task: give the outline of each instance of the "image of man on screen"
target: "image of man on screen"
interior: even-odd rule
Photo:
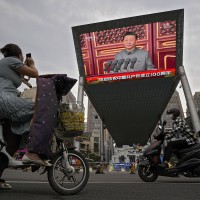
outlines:
[[[148,51],[141,49],[137,48],[136,46],[138,37],[136,33],[130,32],[126,32],[123,37],[123,44],[125,49],[115,55],[114,61],[116,64],[113,70],[113,72],[124,72],[139,71],[150,70],[154,70],[155,68],[149,55]]]

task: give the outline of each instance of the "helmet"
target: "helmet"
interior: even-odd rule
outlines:
[[[170,115],[172,114],[173,116],[172,120],[173,119],[174,120],[178,117],[180,116],[180,110],[176,108],[171,108],[173,109],[167,110],[167,114]]]

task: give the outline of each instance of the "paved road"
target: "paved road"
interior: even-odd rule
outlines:
[[[92,172],[90,174],[90,178],[88,183],[84,190],[79,193],[79,194],[71,196],[63,196],[56,193],[51,189],[47,181],[46,175],[39,175],[36,171],[36,173],[27,172],[23,172],[19,170],[12,170],[8,169],[4,175],[4,176],[13,187],[11,190],[4,191],[0,190],[0,200],[56,200],[64,199],[77,200],[134,200],[132,199],[141,200],[196,200],[200,199],[200,178],[192,179],[187,178],[183,177],[177,178],[168,178],[160,177],[156,182],[152,183],[145,183],[141,181],[137,174],[133,175],[126,172],[105,172],[105,174],[96,174]]]

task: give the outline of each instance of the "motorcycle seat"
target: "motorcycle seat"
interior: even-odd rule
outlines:
[[[178,153],[184,153],[189,152],[196,149],[200,149],[200,143],[199,143],[192,145],[192,146],[178,151]]]

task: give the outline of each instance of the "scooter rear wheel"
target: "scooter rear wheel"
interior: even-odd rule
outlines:
[[[152,182],[156,181],[158,177],[158,173],[156,169],[153,167],[148,168],[150,167],[148,166],[139,166],[138,169],[138,173],[140,178],[145,182]]]
[[[68,158],[71,168],[72,169],[68,169],[65,167],[65,163],[64,158],[62,153],[57,154],[52,161],[53,165],[49,168],[48,173],[48,179],[49,183],[54,190],[55,191],[60,194],[67,195],[71,195],[76,194],[82,190],[85,186],[87,183],[89,176],[89,168],[87,162],[81,153],[78,152],[73,150],[68,150]]]

